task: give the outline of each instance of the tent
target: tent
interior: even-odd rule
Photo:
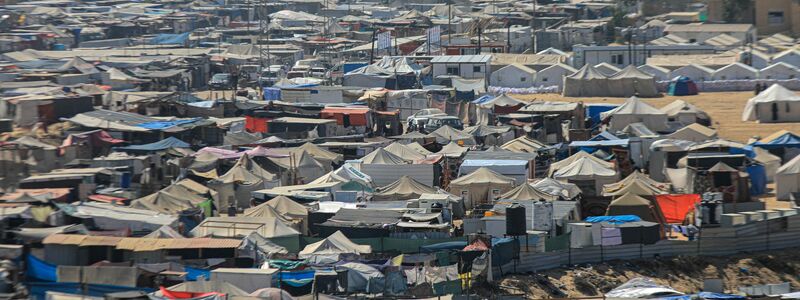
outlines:
[[[432,153],[432,152],[423,147],[420,143],[416,142],[411,142],[411,143],[404,145],[407,147],[426,156],[434,153]]]
[[[603,192],[604,196],[618,196],[630,192],[637,195],[651,195],[664,194],[668,192],[671,186],[667,183],[657,182],[646,175],[636,170],[624,179],[616,183],[608,184],[603,186]]]
[[[266,238],[297,237],[301,233],[285,224],[281,220],[276,218],[256,217],[211,217],[203,220],[199,225],[192,229],[189,235],[195,237],[218,237],[228,238],[245,237],[255,232]]]
[[[296,149],[308,152],[311,156],[318,160],[332,163],[333,164],[340,164],[343,160],[343,155],[335,153],[320,147],[315,144],[311,143],[306,143],[296,148]]]
[[[191,145],[178,139],[174,137],[169,137],[167,138],[153,143],[138,145],[133,145],[121,147],[116,147],[115,150],[129,152],[152,152],[161,151],[173,148],[190,148]]]
[[[629,65],[608,78],[608,86],[610,94],[617,97],[627,97],[631,96],[646,97],[656,97],[661,94],[657,91],[655,77],[638,69],[633,65]]]
[[[696,142],[701,142],[718,139],[716,130],[715,130],[696,123],[692,123],[666,136],[668,139],[681,140],[691,141]]]
[[[383,148],[386,151],[406,161],[414,161],[423,159],[427,156],[419,152],[415,149],[406,145],[402,144],[398,142],[393,142],[393,143]]]
[[[672,79],[669,85],[668,90],[668,94],[671,96],[675,96],[698,95],[698,89],[694,81],[688,77],[683,76],[679,76]]]
[[[336,266],[347,270],[347,285],[346,289],[348,293],[361,292],[365,292],[371,294],[377,294],[383,292],[386,278],[378,269],[366,264],[355,262],[349,262]]]
[[[776,198],[780,200],[789,200],[792,193],[796,193],[800,192],[800,156],[796,156],[791,160],[787,162],[779,168],[775,176],[776,188]]]
[[[606,164],[599,162],[596,157],[589,155],[579,158],[570,164],[559,169],[553,174],[553,178],[559,180],[565,180],[569,182],[574,183],[579,186],[584,195],[593,196],[600,195],[604,185],[611,183],[617,180],[617,173],[613,168],[609,168]]]
[[[543,192],[556,196],[560,197],[566,200],[570,200],[574,199],[579,196],[581,193],[580,187],[579,189],[577,185],[571,183],[560,181],[550,178],[544,178],[539,180],[532,184],[533,187]]]
[[[563,96],[572,97],[585,97],[608,96],[609,94],[608,78],[592,66],[586,65],[573,74],[564,77],[563,92]]]
[[[337,231],[321,241],[307,245],[303,250],[298,253],[298,258],[307,260],[308,263],[327,264],[331,264],[341,261],[343,258],[357,256],[361,254],[367,254],[372,252],[371,246],[367,245],[359,245],[354,243],[345,236],[341,231]]]
[[[372,201],[382,201],[401,200],[418,199],[423,194],[432,194],[437,193],[436,188],[431,187],[419,182],[408,176],[403,176],[396,181],[386,186],[379,188],[373,195]]]
[[[657,131],[662,131],[667,129],[667,115],[662,111],[646,103],[637,97],[629,97],[620,107],[601,113],[601,118],[606,119],[611,118],[609,125],[611,131],[620,131],[630,124],[640,122],[645,124],[647,128]]]
[[[242,155],[234,166],[224,174],[215,179],[208,182],[208,186],[219,193],[219,198],[215,204],[218,209],[222,210],[232,205],[239,207],[249,207],[252,196],[252,192],[264,188],[267,182],[273,183],[278,179],[275,175],[263,169],[250,158],[249,155]]]
[[[290,172],[294,172],[297,178],[301,179],[305,182],[309,182],[322,176],[327,172],[331,171],[332,165],[328,162],[324,162],[324,160],[318,160],[308,153],[307,151],[299,149],[295,149],[290,156],[278,157],[270,156],[268,159],[289,173]]]
[[[514,152],[521,153],[535,153],[539,150],[547,147],[548,146],[536,140],[530,138],[526,136],[521,136],[502,145],[501,148],[507,150]]]
[[[548,176],[551,176],[559,170],[565,167],[582,158],[589,158],[606,167],[606,168],[613,169],[615,164],[603,160],[584,151],[579,151],[567,158],[550,164]]]
[[[392,153],[381,148],[377,148],[377,149],[373,151],[365,156],[361,158],[362,164],[380,164],[393,165],[408,164],[408,161]]]
[[[655,197],[657,203],[667,223],[672,224],[681,224],[685,221],[688,214],[696,209],[698,204],[701,202],[701,196],[698,194],[674,194],[670,195],[659,195]]]
[[[491,109],[497,106],[502,107],[510,107],[521,106],[525,104],[525,102],[516,99],[506,94],[502,94],[498,96],[493,98],[492,98],[487,101],[480,103],[479,106],[483,108]]]
[[[131,208],[144,209],[167,214],[178,214],[183,211],[197,208],[199,204],[209,200],[217,200],[218,196],[217,192],[189,179],[184,179],[162,189],[157,192],[138,199],[132,200],[130,206]]]
[[[453,194],[462,196],[465,200],[467,209],[471,209],[476,205],[480,203],[487,203],[504,193],[512,189],[516,183],[513,178],[501,175],[484,166],[470,173],[452,180],[448,187],[448,191]]]
[[[428,137],[435,138],[437,143],[444,145],[452,142],[456,143],[460,145],[475,145],[476,141],[472,135],[456,129],[450,126],[445,125],[428,134]]]
[[[438,154],[444,155],[446,157],[453,158],[457,158],[463,156],[468,150],[468,148],[460,146],[454,142],[450,142],[441,148],[437,153]]]
[[[778,84],[772,84],[771,86],[754,97],[749,99],[744,109],[742,116],[742,121],[758,121],[764,123],[791,122],[800,122],[800,95]]]
[[[278,196],[262,204],[273,208],[275,212],[279,213],[285,218],[300,223],[301,232],[307,232],[309,224],[309,208],[285,196]]]
[[[711,124],[711,119],[708,114],[696,106],[683,100],[676,100],[661,108],[662,111],[666,113],[670,121],[676,121],[684,124],[701,123],[707,126]]]
[[[639,217],[644,221],[663,223],[664,218],[660,211],[650,201],[639,196],[628,193],[630,194],[625,194],[612,201],[608,206],[606,213],[607,216],[630,215],[634,215]]]
[[[539,200],[554,201],[559,199],[559,196],[547,193],[536,188],[530,184],[525,183],[520,185],[513,189],[499,196],[499,199],[508,200],[518,201],[533,200]]]

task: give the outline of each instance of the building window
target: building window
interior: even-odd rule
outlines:
[[[620,65],[624,64],[624,55],[622,54],[616,54],[611,56],[611,60],[612,64],[615,64]]]
[[[446,70],[447,74],[450,75],[459,75],[459,68],[457,67],[447,67]]]
[[[543,82],[547,82],[548,80],[548,78],[547,77],[543,77],[542,80]]]
[[[477,65],[478,66],[473,66],[473,71],[474,73],[478,73],[482,72],[481,66]]]
[[[773,12],[768,12],[767,17],[769,26],[770,25],[780,25],[784,23],[784,12],[780,11],[771,11]]]
[[[522,82],[524,82],[528,79],[525,77],[521,77],[520,80]]]

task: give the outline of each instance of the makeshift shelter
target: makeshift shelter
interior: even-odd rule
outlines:
[[[453,142],[459,145],[475,145],[476,141],[472,135],[456,129],[450,126],[445,125],[428,134],[428,137],[435,138],[436,142],[443,145]]]
[[[565,167],[582,158],[587,158],[591,159],[600,164],[610,169],[614,169],[614,164],[610,162],[605,161],[584,151],[579,151],[567,158],[550,164],[548,176],[551,176],[559,170]]]
[[[676,121],[685,124],[700,123],[707,126],[711,125],[711,119],[708,114],[696,106],[683,100],[676,100],[661,108],[661,111],[667,114],[669,121]]]
[[[535,153],[542,149],[548,146],[536,140],[530,138],[526,136],[521,136],[502,145],[501,148],[507,150],[514,152],[521,153]]]
[[[702,142],[712,140],[714,140],[718,138],[716,130],[712,129],[696,123],[691,123],[691,124],[680,129],[666,136],[667,138],[677,140],[683,140],[697,142]]]
[[[673,96],[698,95],[698,90],[697,86],[693,80],[688,77],[684,76],[679,76],[671,79],[668,89],[668,95]]]
[[[789,131],[785,130],[780,130],[752,144],[753,147],[765,149],[776,155],[781,157],[784,161],[789,160],[798,155],[800,155],[800,136]]]
[[[153,152],[162,151],[173,148],[190,148],[191,145],[178,139],[174,137],[170,137],[153,143],[138,145],[133,145],[121,147],[115,147],[114,149],[118,151],[132,152],[137,153],[146,153]]]
[[[564,77],[563,91],[563,95],[567,97],[585,97],[608,96],[609,94],[608,80],[606,76],[590,65],[586,65],[573,74]]]
[[[673,194],[669,195],[659,195],[655,197],[657,204],[660,209],[665,220],[668,224],[683,224],[686,220],[688,214],[697,210],[701,200],[701,196],[698,194]]]
[[[576,184],[556,180],[551,178],[544,178],[535,182],[531,185],[538,190],[552,195],[557,196],[565,200],[572,200],[578,197],[582,193],[579,187]]]
[[[641,220],[650,222],[663,223],[664,218],[660,211],[652,202],[637,195],[632,194],[625,194],[612,201],[608,206],[606,213],[607,216],[634,215],[639,217]]]
[[[744,109],[742,116],[742,121],[758,121],[764,123],[793,122],[800,122],[800,95],[778,84],[772,84],[771,86],[754,97],[749,99]]]
[[[305,151],[313,157],[318,160],[329,163],[339,165],[343,160],[343,155],[336,153],[330,151],[320,147],[315,144],[308,142],[296,148],[296,150],[301,151]]]
[[[468,150],[468,148],[460,146],[454,142],[450,142],[441,148],[437,153],[438,154],[444,155],[445,157],[454,158],[458,158],[463,156]]]
[[[373,194],[372,201],[390,201],[401,200],[418,199],[423,194],[432,194],[437,193],[437,189],[419,182],[408,176],[403,176],[396,181],[386,186],[377,189],[377,191]]]
[[[373,151],[365,156],[361,158],[362,164],[384,164],[393,165],[408,164],[408,161],[392,153],[381,148],[377,148],[377,149]]]
[[[298,253],[298,257],[306,260],[311,263],[326,264],[330,264],[338,262],[346,258],[356,258],[361,254],[367,254],[372,252],[370,245],[358,245],[349,240],[342,232],[338,231],[318,242],[307,245],[303,250]]]
[[[417,77],[423,68],[414,62],[410,57],[392,57],[386,56],[373,64],[362,67],[344,74],[343,79],[343,86],[349,86],[369,88],[386,88],[398,90],[413,88],[417,83]]]
[[[252,268],[218,268],[210,271],[211,280],[229,282],[246,292],[251,293],[265,287],[270,287],[273,278],[279,270],[277,269],[266,269],[262,268],[258,269]]]
[[[796,156],[791,160],[787,162],[779,168],[775,176],[776,192],[776,198],[780,200],[789,200],[792,198],[792,194],[800,193],[800,156]],[[795,199],[797,199],[797,195],[795,195]]]
[[[180,297],[185,297],[186,293],[197,295],[212,293],[218,293],[227,295],[228,297],[245,296],[249,294],[233,284],[227,282],[212,280],[208,281],[189,281],[165,288],[163,288],[151,294],[153,297],[162,297],[166,299],[176,299]]]
[[[657,91],[655,77],[638,69],[633,65],[628,65],[628,66],[616,73],[608,77],[608,87],[611,95],[617,97],[627,97],[631,96],[644,97],[656,97],[661,94]]]
[[[553,174],[553,178],[559,180],[564,180],[576,184],[581,190],[584,195],[593,196],[600,195],[604,185],[616,181],[618,177],[617,172],[606,164],[600,162],[592,156],[587,154],[588,156],[582,157],[575,160],[570,164],[559,169]]]
[[[476,205],[482,203],[487,203],[491,201],[495,198],[512,189],[516,183],[513,178],[501,175],[485,167],[482,167],[470,173],[457,178],[451,181],[448,187],[449,192],[464,198],[467,209],[471,209]]]
[[[609,125],[610,130],[615,131],[620,131],[630,124],[640,122],[646,125],[650,129],[657,131],[662,131],[667,129],[667,114],[655,108],[635,96],[629,98],[623,104],[616,108],[606,112],[601,113],[601,118],[606,119],[611,118]]]
[[[559,195],[554,195],[540,190],[536,188],[530,184],[525,183],[520,185],[513,189],[499,196],[499,199],[517,201],[537,200],[554,201],[559,199]]]
[[[767,182],[773,182],[776,174],[781,165],[781,157],[774,155],[766,150],[754,146],[753,150],[756,154],[754,160],[763,165],[767,178]]]
[[[254,232],[277,243],[283,244],[275,240],[278,238],[283,238],[300,241],[296,239],[301,233],[285,224],[280,220],[275,218],[255,217],[211,217],[205,219],[191,231],[189,235],[193,237],[241,238],[245,237]]]
[[[276,184],[276,176],[263,169],[250,158],[249,155],[242,155],[235,165],[224,174],[215,179],[208,182],[208,186],[219,193],[219,199],[215,204],[218,209],[225,209],[231,206],[242,207],[248,207],[252,197],[251,192],[258,190],[263,189],[268,182],[271,185]]]
[[[321,236],[325,236],[340,231],[348,237],[357,238],[365,238],[388,237],[390,233],[395,231],[396,226],[401,222],[407,201],[396,201],[379,204],[363,203],[368,208],[357,209],[345,208],[341,208],[325,222],[318,224],[316,228]],[[368,207],[373,205],[373,209]]]
[[[413,148],[398,142],[393,142],[393,143],[383,148],[386,151],[406,161],[414,161],[424,159],[427,156],[422,154]]]
[[[332,168],[330,164],[319,161],[307,152],[304,150],[294,150],[291,155],[284,157],[269,157],[268,159],[287,172],[277,172],[279,173],[294,173],[294,177],[298,180],[304,182],[309,182],[322,176]],[[281,179],[285,183],[289,183],[288,174],[285,174],[288,176]]]
[[[203,185],[189,179],[185,179],[168,186],[153,194],[131,201],[130,208],[146,209],[157,212],[169,214],[178,214],[184,211],[194,209],[199,207],[201,203],[208,201],[216,201],[220,198],[217,192]],[[206,213],[210,216],[210,211]],[[211,209],[209,207],[204,209]]]
[[[609,184],[603,186],[603,192],[604,196],[617,196],[625,194],[629,192],[639,195],[651,195],[664,194],[669,192],[670,186],[668,183],[657,182],[646,175],[637,170],[636,170],[621,181]]]
[[[434,153],[432,153],[432,152],[423,147],[420,143],[416,142],[412,142],[408,144],[405,144],[405,146],[421,154],[426,156]]]
[[[347,270],[347,285],[346,289],[348,293],[365,292],[369,294],[383,293],[386,278],[378,269],[366,264],[354,262],[349,262],[336,266]]]

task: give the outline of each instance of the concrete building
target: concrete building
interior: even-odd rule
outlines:
[[[605,62],[620,68],[633,64],[637,66],[642,65],[647,63],[647,58],[656,55],[676,55],[699,54],[710,54],[715,52],[714,46],[691,44],[685,44],[683,45],[636,45],[630,48],[626,45],[595,46],[577,45],[573,47],[573,52],[572,67],[579,68],[587,64],[593,66]]]
[[[491,55],[450,55],[448,56],[436,56],[431,60],[432,70],[432,74],[434,78],[447,75],[454,76],[459,76],[465,79],[485,79],[487,84],[489,81],[490,69]]]
[[[664,29],[664,33],[678,36],[687,40],[691,43],[701,43],[707,40],[715,37],[721,34],[726,34],[736,39],[747,42],[748,41],[757,41],[756,33],[757,33],[756,27],[750,24],[720,24],[698,23],[693,23],[689,24],[673,24],[669,25]]]
[[[754,2],[754,11],[756,28],[760,34],[766,35],[784,32],[790,32],[794,35],[800,34],[800,1],[792,0],[759,0]]]

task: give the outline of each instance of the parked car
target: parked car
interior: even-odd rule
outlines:
[[[416,112],[407,118],[407,132],[416,131],[422,129],[427,121],[431,116],[442,116],[447,115],[439,109],[435,108],[429,108],[427,109],[423,109]]]
[[[463,125],[462,121],[458,118],[453,116],[444,116],[431,116],[427,121],[424,126],[424,133],[430,133],[446,125],[454,128],[459,130],[463,130]]]
[[[284,69],[280,66],[271,66],[264,69],[259,76],[258,81],[260,86],[272,86],[281,79],[284,75]]]
[[[208,84],[211,89],[228,89],[232,88],[232,78],[231,74],[227,73],[218,73],[213,75]]]

